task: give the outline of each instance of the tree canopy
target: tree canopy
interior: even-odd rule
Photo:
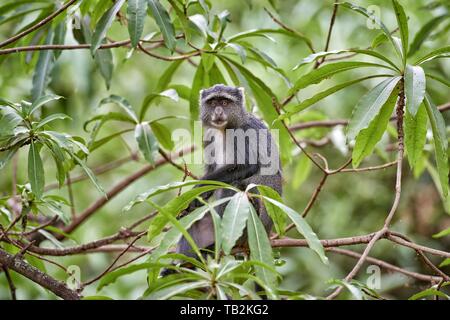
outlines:
[[[449,299],[450,221],[448,146],[450,4],[443,0],[342,1],[212,0],[37,0],[3,0],[0,7],[0,299],[169,299],[177,297],[199,299],[366,299]],[[219,83],[244,88],[246,108],[277,134],[283,169],[283,196],[266,186],[254,185],[245,190],[218,181],[198,181],[202,174],[199,110],[199,91]],[[185,230],[209,213],[214,221],[216,249],[206,258]],[[178,215],[202,193],[224,188],[237,191],[232,197],[207,202],[185,217]],[[267,235],[251,200],[261,199],[275,224],[271,234]],[[197,259],[174,253],[173,247],[184,235],[198,255]],[[249,246],[236,247],[236,240],[246,231]],[[218,216],[215,206],[226,203],[224,217]],[[175,273],[160,278],[162,268],[174,269]]]

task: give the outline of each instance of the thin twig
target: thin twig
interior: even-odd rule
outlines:
[[[56,17],[63,12],[70,6],[78,0],[70,0],[64,5],[60,8],[48,16],[29,28],[14,36],[2,42],[0,42],[0,48],[8,45],[22,38],[32,32],[38,29],[48,23]]]
[[[97,167],[92,168],[93,173],[97,176],[106,173],[119,167],[131,161],[136,161],[138,158],[137,153],[133,153],[132,155],[116,160],[100,165]],[[69,177],[72,184],[89,179],[88,175],[83,173],[77,176]],[[58,188],[59,184],[56,182],[50,184],[46,186],[45,191],[49,191]],[[66,183],[67,186],[67,180]]]
[[[168,163],[166,159],[160,159],[153,165],[147,165],[133,174],[123,180],[117,184],[110,190],[107,192],[106,197],[101,197],[93,203],[86,209],[81,213],[67,226],[62,229],[66,233],[70,233],[74,231],[80,225],[93,214],[99,210],[102,207],[131,184],[138,179],[162,165]],[[171,157],[173,158],[178,157],[184,154],[189,153],[193,151],[195,147],[192,146],[185,149]],[[60,234],[55,236],[59,239],[62,239],[66,236]]]
[[[64,299],[69,300],[79,300],[81,297],[77,292],[70,289],[62,282],[55,279],[33,266],[24,261],[21,257],[12,255],[1,249],[0,250],[0,263],[5,266],[14,271],[24,276],[32,281],[49,290],[58,296]]]
[[[386,269],[389,270],[400,273],[421,281],[431,282],[432,281],[438,281],[442,279],[441,277],[432,276],[410,271],[404,269],[381,260],[369,256],[365,259],[372,264],[374,264]],[[338,248],[330,247],[325,250],[332,252],[339,254],[348,256],[357,259],[361,259],[361,254],[349,250]]]
[[[306,44],[311,52],[311,53],[315,53],[315,51],[312,44],[305,35],[290,27],[285,24],[278,19],[266,8],[264,8],[264,9],[271,19],[282,28],[294,34],[295,34],[304,39]]]
[[[13,300],[17,300],[16,293],[16,288],[9,272],[9,271],[8,267],[4,266],[2,266],[2,269],[5,275],[8,285],[10,292],[12,301]]]
[[[201,51],[195,51],[181,55],[175,56],[162,56],[154,53],[145,48],[139,43],[138,46],[139,49],[146,54],[154,58],[162,60],[169,61],[183,60],[188,59],[194,56],[197,56],[201,54]]]
[[[133,246],[135,242],[136,242],[143,236],[147,234],[147,231],[143,231],[137,235],[136,236],[128,245],[114,260],[103,272],[94,278],[89,281],[82,283],[82,287],[86,286],[95,282],[101,278],[112,269],[118,260]]]
[[[404,87],[403,79],[400,79],[399,86],[400,90],[398,95],[399,97],[396,108],[397,118],[398,149],[396,181],[395,186],[395,195],[393,203],[382,228],[378,231],[375,234],[365,249],[357,263],[345,278],[345,281],[349,282],[354,278],[364,263],[371,250],[377,241],[388,233],[390,224],[395,213],[398,207],[401,195],[402,166],[404,151],[403,115],[405,102]],[[342,290],[343,286],[338,286],[326,299],[332,299],[339,295]]]
[[[335,0],[333,8],[332,17],[331,15],[330,23],[327,36],[326,43],[324,49],[325,52],[328,51],[332,33],[336,18],[339,5],[339,0]],[[324,64],[326,57],[326,56],[325,56],[318,60],[317,60],[315,65],[317,69],[323,62]]]
[[[76,212],[74,198],[72,187],[72,185],[70,175],[68,172],[66,175],[67,185],[67,187],[69,199],[71,213],[72,219],[75,218],[76,214]]]

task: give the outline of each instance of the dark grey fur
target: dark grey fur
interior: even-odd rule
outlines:
[[[245,96],[242,88],[229,87],[221,84],[201,91],[200,97],[201,115],[204,130],[208,130],[215,126],[212,119],[226,117],[227,121],[226,126],[221,130],[230,129],[241,129],[245,131],[249,129],[267,129],[263,122],[245,110]],[[254,143],[250,144],[247,138],[246,142],[245,155],[246,163],[238,164],[235,157],[234,163],[227,163],[221,166],[214,164],[206,165],[203,180],[215,180],[231,184],[244,191],[249,184],[258,184],[270,186],[281,195],[282,191],[282,180],[281,165],[279,161],[278,150],[270,150],[271,142],[267,143],[268,154],[275,152],[279,167],[279,171],[272,175],[261,175],[261,169],[264,165],[260,160],[260,156],[258,152],[257,163],[253,164],[248,163],[250,148],[260,149]],[[204,218],[197,222],[188,230],[199,248],[212,248],[214,243],[214,226],[209,212]],[[268,233],[271,229],[273,224],[261,201],[257,200],[253,203]],[[195,256],[184,236],[177,247],[177,252],[190,256]],[[219,199],[233,195],[233,190],[221,189],[214,192],[214,199]],[[221,99],[227,99],[227,105],[218,111],[211,105],[213,100],[220,103]],[[202,204],[197,201],[193,201],[189,207],[186,214]],[[226,204],[216,208],[219,215],[223,215]],[[213,194],[202,194],[203,199],[209,199]],[[209,141],[204,143],[205,148],[215,141]],[[241,244],[247,239],[243,237],[237,242]],[[273,138],[268,132],[268,140]]]

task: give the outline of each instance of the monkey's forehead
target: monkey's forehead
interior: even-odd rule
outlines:
[[[242,93],[240,89],[236,87],[226,86],[222,84],[217,84],[212,87],[205,89],[201,91],[201,99],[202,101],[206,101],[215,98],[224,98],[229,99],[233,101],[238,101],[242,100]]]

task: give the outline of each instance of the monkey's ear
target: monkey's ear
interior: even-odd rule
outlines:
[[[245,88],[243,87],[239,87],[236,89],[238,89],[242,99],[246,98],[245,97]]]
[[[245,107],[246,102],[245,99],[245,91],[244,87],[238,87],[239,92],[241,97],[240,96],[241,100],[241,104],[244,109]]]

